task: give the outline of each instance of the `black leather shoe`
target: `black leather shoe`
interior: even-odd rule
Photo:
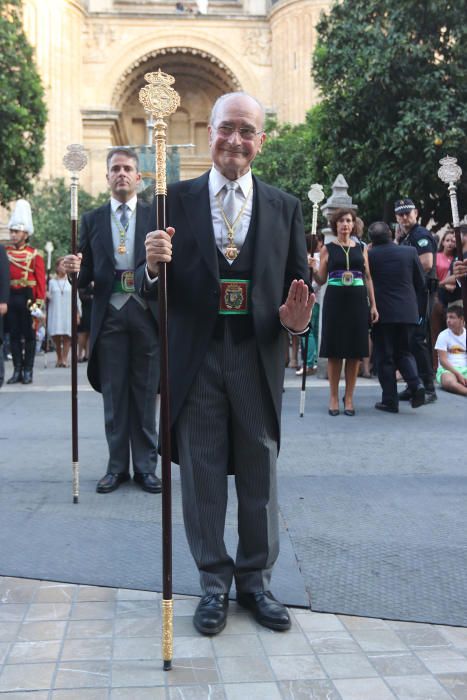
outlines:
[[[420,385],[418,388],[413,391],[411,399],[411,404],[412,408],[417,408],[425,404],[426,394],[424,386]]]
[[[162,482],[158,477],[153,474],[149,473],[142,473],[136,472],[134,475],[134,481],[139,484],[144,491],[151,493],[161,493],[162,489]]]
[[[375,404],[375,408],[382,411],[394,413],[398,413],[399,411],[398,407],[393,405],[386,404],[382,402],[378,402]]]
[[[399,401],[410,401],[412,397],[412,393],[408,387],[407,386],[404,390],[398,393],[398,397]]]
[[[237,600],[238,604],[252,611],[258,623],[268,628],[278,631],[285,631],[291,628],[291,623],[289,614],[285,606],[274,598],[273,594],[269,591],[263,592],[251,593],[237,592]]]
[[[9,384],[22,383],[23,379],[22,371],[20,368],[19,370],[15,369],[13,374],[11,378],[7,380],[7,384]]]
[[[328,414],[331,416],[338,416],[340,412],[339,409],[328,409]]]
[[[97,493],[108,493],[116,490],[120,485],[122,483],[129,480],[129,474],[118,474],[108,473],[98,481],[96,488]]]
[[[195,627],[201,634],[208,635],[215,635],[219,633],[225,628],[227,617],[227,613],[229,601],[227,594],[207,594],[202,597],[196,609],[193,619],[193,623]]]
[[[434,389],[432,390],[425,390],[425,404],[429,404],[435,402],[437,399],[437,395]]]
[[[22,383],[24,384],[28,384],[32,383],[33,379],[33,375],[32,370],[24,370],[23,374]]]

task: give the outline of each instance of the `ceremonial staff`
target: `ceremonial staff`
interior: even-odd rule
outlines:
[[[47,272],[46,281],[46,299],[45,303],[46,315],[45,329],[44,344],[44,368],[47,368],[48,364],[47,360],[48,348],[48,320],[49,300],[49,296],[48,294],[50,278],[51,262],[51,258],[54,247],[52,241],[47,241],[44,246],[44,248],[47,254],[47,259],[46,268]]]
[[[457,163],[457,159],[453,157],[447,156],[439,161],[442,167],[438,171],[438,175],[441,180],[448,185],[448,190],[450,199],[452,215],[452,221],[455,233],[457,257],[459,261],[463,261],[463,248],[460,230],[460,224],[456,191],[456,184],[460,179],[463,171]],[[467,280],[465,276],[461,279],[462,300],[464,310],[464,314],[467,313]]]
[[[173,644],[172,558],[171,468],[169,386],[168,367],[167,296],[167,270],[166,263],[159,263],[158,286],[159,314],[160,354],[161,361],[160,384],[161,407],[160,412],[160,426],[162,489],[163,585],[162,616],[162,644],[163,668],[167,671],[172,668]],[[166,200],[167,194],[166,171],[166,135],[167,125],[164,118],[174,113],[180,104],[180,98],[177,92],[170,86],[176,79],[160,70],[156,72],[148,73],[144,76],[148,84],[139,91],[139,99],[145,110],[154,120],[153,130],[155,147],[155,194],[156,216],[155,226],[157,230],[166,230]]]
[[[74,272],[71,275],[72,292],[71,297],[71,320],[72,324],[71,347],[71,376],[72,426],[72,481],[73,503],[77,504],[79,500],[79,472],[78,449],[78,428],[77,351],[77,319],[78,307],[77,298],[78,294],[77,285],[78,273]],[[77,256],[78,201],[78,186],[79,178],[78,173],[87,165],[87,158],[82,145],[72,144],[67,147],[67,152],[63,159],[64,166],[71,174],[70,196],[71,240],[71,253]]]
[[[325,196],[321,185],[317,184],[313,184],[308,193],[309,200],[313,203],[312,222],[311,234],[312,240],[311,251],[313,248],[313,236],[316,236],[317,226],[317,220],[319,203],[323,200]],[[309,342],[309,337],[311,330],[311,319],[310,322],[310,327],[305,337],[305,340],[303,354],[303,366],[302,383],[300,397],[300,405],[299,412],[300,418],[304,416],[305,407],[306,389],[307,361]]]

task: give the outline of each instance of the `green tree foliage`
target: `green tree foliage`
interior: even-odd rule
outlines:
[[[32,190],[32,179],[41,169],[43,162],[42,150],[47,116],[42,85],[34,63],[33,52],[23,31],[21,20],[21,0],[0,0],[0,187],[0,203],[6,205],[12,200],[29,194]]]
[[[451,220],[446,186],[437,178],[439,159],[447,154],[455,155],[464,171],[463,181],[458,190],[461,214],[466,212],[467,199],[467,0],[424,0],[344,0],[322,17],[317,27],[318,41],[314,55],[313,74],[322,94],[323,117],[320,121],[317,149],[326,148],[325,173],[335,175],[341,171],[349,183],[349,189],[366,220],[393,219],[393,201],[400,196],[410,196],[418,202],[424,223],[432,217],[441,223]]]
[[[50,180],[40,185],[29,200],[31,205],[34,227],[34,233],[31,242],[37,249],[44,250],[45,241],[50,241],[54,244],[53,262],[59,257],[71,252],[70,198],[70,188],[66,186],[64,178]],[[108,201],[109,193],[103,193],[95,197],[80,188],[78,196],[78,208],[80,216],[84,213]]]
[[[268,118],[265,125],[265,130],[268,135],[261,153],[257,156],[254,166],[255,173],[266,182],[294,195],[301,200],[306,231],[311,228],[312,214],[312,205],[307,195],[311,185],[316,182],[326,186],[329,193],[331,182],[328,177],[324,183],[320,177],[324,167],[322,159],[326,157],[324,146],[318,151],[316,147],[323,110],[321,105],[317,105],[307,115],[305,123],[297,125],[284,124],[280,126],[275,119]]]

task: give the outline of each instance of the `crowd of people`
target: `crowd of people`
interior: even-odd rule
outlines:
[[[180,466],[184,523],[190,550],[197,565],[203,594],[194,615],[194,625],[201,634],[216,635],[227,625],[230,586],[235,582],[238,604],[249,610],[261,625],[280,632],[291,628],[289,612],[270,592],[271,573],[280,550],[276,466],[281,434],[281,413],[287,337],[297,338],[297,346],[308,336],[308,365],[313,370],[319,356],[327,358],[330,387],[329,415],[340,415],[339,379],[345,361],[344,415],[355,416],[354,393],[360,361],[370,355],[369,335],[372,330],[374,360],[383,393],[375,408],[395,413],[401,400],[408,399],[414,408],[436,399],[430,343],[430,320],[436,276],[437,253],[433,235],[418,224],[418,212],[410,199],[396,201],[395,215],[402,232],[396,244],[383,221],[369,226],[370,246],[362,242],[362,228],[352,209],[339,209],[330,220],[334,240],[325,244],[321,235],[307,247],[299,199],[259,180],[250,169],[265,140],[263,106],[249,94],[239,92],[222,95],[214,104],[208,128],[212,168],[198,178],[169,185],[166,201],[167,230],[152,230],[156,211],[136,198],[141,178],[137,153],[129,148],[113,147],[107,156],[108,203],[82,216],[79,253],[56,261],[56,276],[49,282],[49,329],[56,347],[58,367],[69,363],[69,275],[76,273],[83,303],[93,300],[83,331],[89,333],[89,352],[84,344],[80,355],[88,358],[87,374],[92,387],[102,394],[108,454],[107,470],[95,487],[99,494],[109,494],[131,478],[145,491],[158,494],[163,486],[157,475],[156,395],[159,382],[157,315],[160,265],[167,262],[171,459]],[[33,225],[13,218],[10,224],[12,242],[7,251],[11,287],[8,300],[0,297],[0,315],[7,314],[14,368],[10,383],[32,382],[30,340],[34,341],[31,308],[43,306],[46,296],[43,259],[27,241]],[[467,388],[465,338],[462,308],[448,306],[447,327],[435,341],[439,357],[438,382],[449,392]],[[238,501],[238,552],[228,553],[224,540],[229,474],[234,475]],[[467,261],[448,265],[445,293],[458,294],[458,278],[467,273]],[[407,389],[397,393],[396,370],[407,381]],[[449,258],[449,243],[443,242],[443,254]],[[319,334],[320,306],[323,325]]]

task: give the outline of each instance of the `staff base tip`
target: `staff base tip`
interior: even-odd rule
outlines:
[[[78,496],[74,496],[73,499],[73,504],[77,504],[79,503],[79,499]]]
[[[172,660],[164,660],[163,665],[163,669],[164,671],[168,671],[172,669]]]

